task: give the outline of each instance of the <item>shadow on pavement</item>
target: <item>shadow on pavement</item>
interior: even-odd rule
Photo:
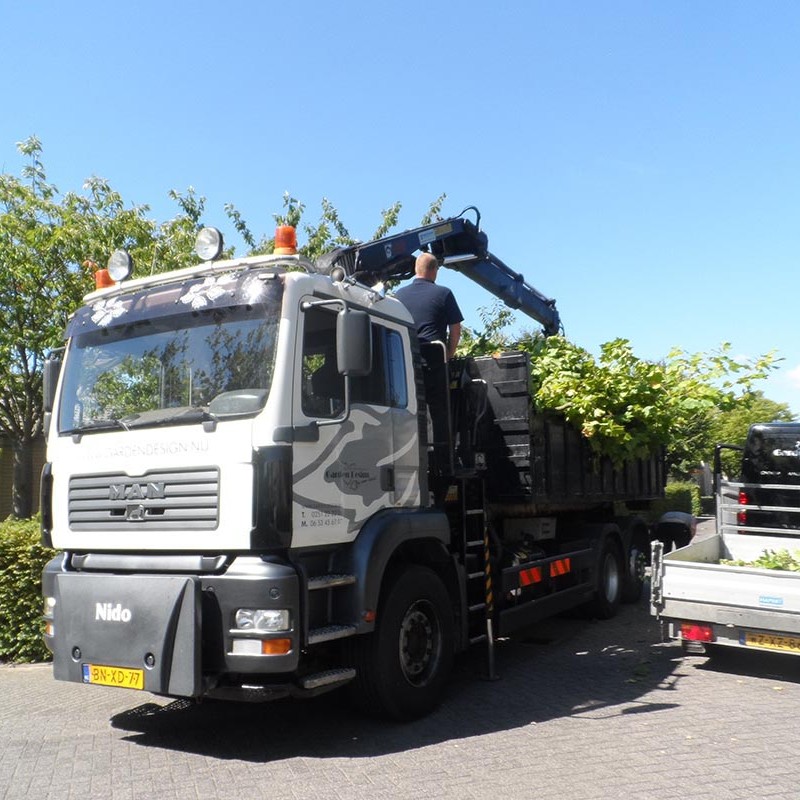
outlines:
[[[696,658],[705,658],[705,662],[696,664],[697,669],[724,673],[800,684],[800,660],[796,655],[775,653],[764,650],[750,650],[728,647],[714,648],[706,657],[699,656]]]
[[[680,649],[659,644],[658,629],[644,603],[623,607],[617,619],[601,623],[570,618],[549,620],[523,636],[499,642],[496,652],[497,681],[481,680],[486,671],[485,651],[478,646],[458,662],[445,701],[437,711],[422,720],[401,724],[362,717],[348,707],[346,693],[339,691],[307,701],[288,700],[256,705],[218,702],[163,701],[146,703],[112,717],[113,727],[132,733],[127,739],[142,746],[166,748],[226,759],[265,762],[301,756],[357,758],[404,751],[446,741],[531,725],[562,717],[589,719],[656,712],[675,707],[668,697],[680,675],[673,674],[680,659]],[[665,692],[659,703],[640,699],[656,690]]]

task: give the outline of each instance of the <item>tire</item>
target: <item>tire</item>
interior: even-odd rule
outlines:
[[[642,595],[645,579],[645,573],[649,552],[649,543],[639,535],[633,537],[628,554],[626,569],[624,575],[621,598],[623,603],[635,603],[639,601]]]
[[[615,616],[618,610],[621,600],[624,575],[624,569],[620,549],[616,541],[607,536],[603,543],[600,556],[595,596],[590,605],[591,612],[597,619],[609,619]]]
[[[349,685],[351,698],[363,711],[403,721],[419,718],[433,710],[440,702],[452,667],[454,655],[454,625],[451,599],[441,579],[429,568],[412,565],[390,579],[380,603],[377,628],[371,635],[357,637],[348,642],[349,662],[357,671],[356,679]]]

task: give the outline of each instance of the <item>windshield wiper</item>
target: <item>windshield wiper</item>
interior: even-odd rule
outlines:
[[[218,417],[202,407],[197,406],[193,407],[183,406],[182,407],[155,409],[127,415],[119,422],[128,430],[143,427],[151,427],[174,424],[189,424],[199,422],[212,422],[216,424]]]
[[[112,418],[106,419],[98,419],[85,423],[65,432],[71,435],[78,440],[85,433],[91,433],[108,430],[130,430],[129,426],[120,419]]]

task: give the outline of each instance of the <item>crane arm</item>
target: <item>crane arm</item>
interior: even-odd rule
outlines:
[[[369,285],[392,280],[403,280],[414,276],[415,252],[430,251],[437,257],[442,265],[460,272],[514,309],[518,309],[541,324],[547,335],[558,333],[561,324],[555,301],[546,297],[526,282],[523,276],[510,268],[488,250],[488,237],[478,226],[461,216],[439,221],[381,239],[337,249],[322,256],[315,265],[318,270],[339,280],[349,277]]]

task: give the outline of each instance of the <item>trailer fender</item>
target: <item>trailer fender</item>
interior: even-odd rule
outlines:
[[[354,590],[341,598],[346,607],[339,609],[342,617],[353,620],[359,634],[370,632],[375,628],[374,613],[377,609],[387,568],[396,557],[403,557],[407,560],[442,568],[446,576],[451,567],[452,559],[448,551],[450,536],[449,522],[444,512],[437,510],[412,510],[401,509],[381,511],[367,521],[350,547],[341,553],[335,564],[337,571],[355,576]],[[448,589],[452,595],[455,581],[447,580]]]
[[[692,514],[678,511],[670,511],[662,515],[656,525],[655,538],[662,542],[665,552],[686,546],[691,541],[696,529],[696,520]]]

